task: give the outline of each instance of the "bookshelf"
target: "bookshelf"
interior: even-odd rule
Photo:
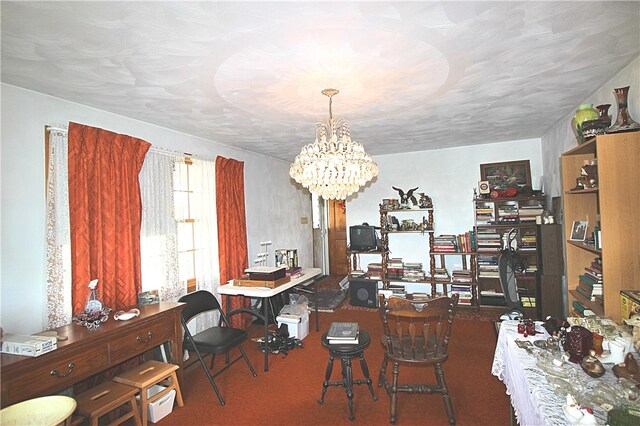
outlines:
[[[621,322],[620,303],[620,290],[640,290],[640,224],[638,220],[640,200],[636,193],[640,187],[640,132],[602,135],[593,138],[561,155],[564,219],[565,257],[567,294],[566,303],[569,314],[580,314],[580,305],[599,315],[608,317],[617,322]],[[586,298],[579,290],[580,278],[596,257],[601,259],[603,297]],[[598,217],[601,227],[601,249],[596,248],[594,244],[570,240],[573,221],[588,220],[587,236],[591,236]],[[598,176],[596,188],[577,189],[577,178],[581,176],[581,169],[584,164],[597,162]]]
[[[470,233],[459,235],[441,235],[435,236],[434,229],[433,208],[390,209],[381,204],[380,209],[381,243],[382,251],[382,279],[385,288],[390,288],[402,294],[407,284],[416,285],[424,285],[424,293],[428,293],[433,297],[442,294],[458,293],[460,298],[459,306],[465,306],[478,307],[478,301],[476,283],[476,272],[475,251],[473,251]],[[390,257],[390,240],[394,234],[414,234],[428,239],[427,245],[429,265],[424,265],[396,259]],[[422,216],[422,220],[414,221],[401,218]],[[457,262],[455,269],[448,270],[447,261],[451,264]],[[415,226],[420,229],[405,229],[405,223],[410,228]],[[417,273],[421,276],[411,276],[412,269]],[[428,275],[423,273],[426,268]],[[394,221],[395,216],[398,220]]]
[[[536,231],[536,217],[541,215],[546,206],[546,199],[544,195],[491,198],[477,198],[473,200],[475,217],[475,225],[477,276],[477,286],[479,306],[492,307],[505,305],[499,278],[498,261],[504,236],[512,229],[517,229],[516,242],[517,252],[523,257],[526,267],[525,272],[517,274],[516,280],[525,315],[532,317],[541,317],[540,292],[538,286],[538,237]]]

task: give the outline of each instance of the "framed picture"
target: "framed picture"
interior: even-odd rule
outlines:
[[[516,187],[527,186],[531,187],[531,179],[530,164],[529,160],[518,160],[520,161],[480,164],[481,181],[488,181],[491,190],[503,190],[510,187]]]
[[[584,241],[586,236],[588,225],[588,221],[574,221],[572,227],[570,239],[572,241]]]
[[[151,291],[147,291],[139,293],[138,294],[138,301],[141,306],[159,303],[159,294],[158,290],[149,290]]]

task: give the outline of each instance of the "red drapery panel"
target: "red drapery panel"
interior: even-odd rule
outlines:
[[[88,284],[91,279],[98,279],[98,294],[104,305],[112,309],[122,309],[137,304],[137,295],[141,288],[140,246],[141,202],[138,175],[150,144],[143,140],[76,123],[70,123],[68,135],[69,155],[69,192],[72,275],[72,301],[74,314],[84,311],[89,292]]]
[[[219,260],[220,270],[220,282],[224,283],[231,279],[241,276],[248,265],[248,258],[246,234],[246,220],[244,198],[244,166],[243,162],[218,156],[216,160],[216,207],[218,227]],[[241,314],[230,317],[231,327],[246,328],[251,324],[251,317],[247,314]],[[250,306],[250,301],[242,296],[230,296],[230,310]]]

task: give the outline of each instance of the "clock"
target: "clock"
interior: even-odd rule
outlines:
[[[490,193],[490,189],[489,182],[487,181],[479,181],[478,185],[479,193],[480,194],[488,194]]]

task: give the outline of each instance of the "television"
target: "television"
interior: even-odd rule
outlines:
[[[350,226],[349,230],[350,238],[350,250],[361,251],[373,251],[379,249],[379,240],[376,231],[376,227],[367,225],[357,225],[353,226]]]

